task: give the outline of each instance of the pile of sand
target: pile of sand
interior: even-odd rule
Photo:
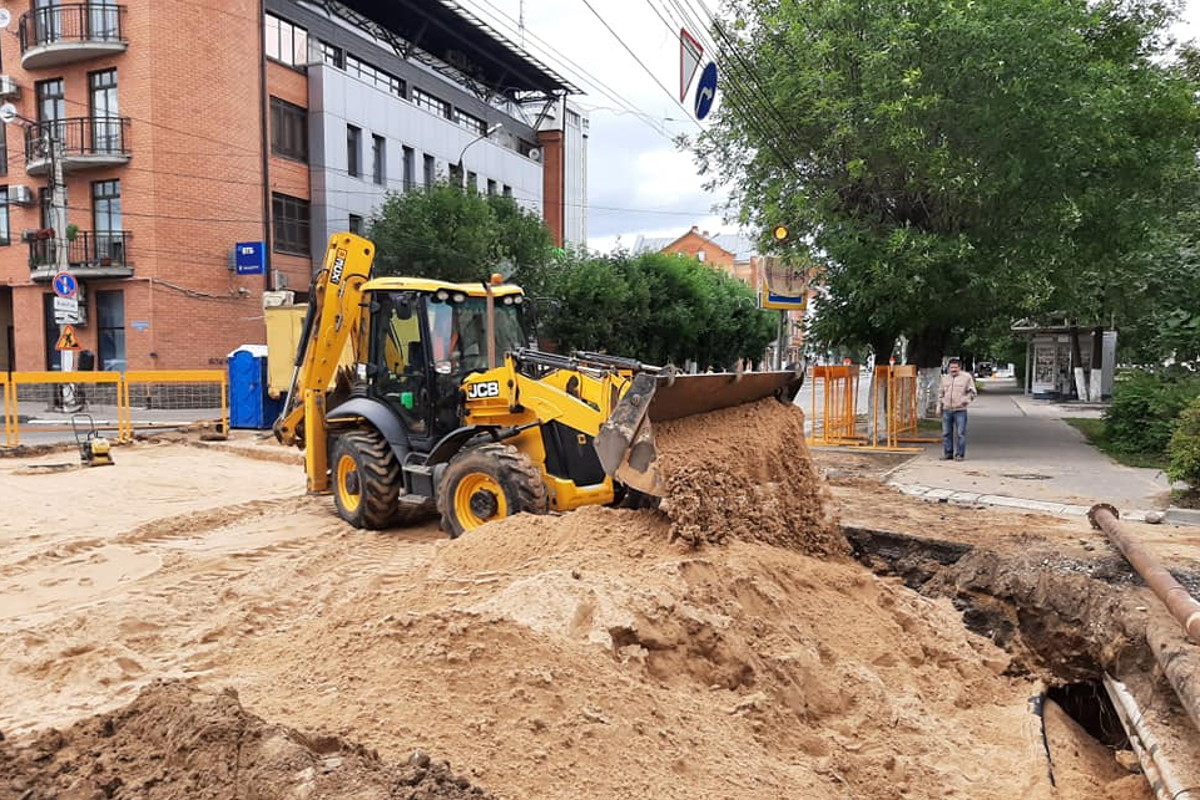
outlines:
[[[335,797],[345,800],[392,798],[399,800],[453,800],[491,797],[465,778],[451,773],[448,762],[435,762],[418,750],[401,766],[387,766],[376,753],[333,736],[309,735],[283,726],[271,725],[244,710],[233,690],[209,696],[177,681],[150,685],[130,704],[117,711],[82,721],[62,732],[50,729],[19,745],[0,741],[0,797],[28,800],[124,800],[200,800],[204,798],[288,798]]]
[[[659,464],[668,490],[661,506],[671,520],[671,537],[696,545],[736,539],[756,541],[818,555],[846,554],[848,550],[831,514],[832,504],[808,453],[805,441],[803,412],[796,406],[767,398],[756,403],[656,424],[655,435]]]

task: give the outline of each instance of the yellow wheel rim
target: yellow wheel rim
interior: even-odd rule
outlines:
[[[349,454],[340,456],[336,466],[336,484],[339,497],[343,507],[347,512],[352,513],[357,511],[361,502],[361,488],[359,484],[359,478],[356,461]]]
[[[455,490],[454,503],[455,516],[463,529],[468,530],[475,528],[489,521],[506,517],[509,513],[506,497],[500,484],[492,476],[485,473],[469,473],[461,479]]]

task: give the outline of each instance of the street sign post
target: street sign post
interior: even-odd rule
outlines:
[[[68,298],[75,297],[78,291],[78,282],[74,275],[68,272],[63,271],[57,273],[54,277],[52,283],[55,294],[61,298]]]
[[[711,110],[716,95],[718,78],[718,71],[715,62],[710,62],[704,69],[698,83],[695,97],[694,110],[697,119],[702,120],[706,118]]]
[[[56,349],[60,351],[77,351],[82,349],[73,326],[68,324],[63,326],[62,332],[56,344]]]
[[[680,28],[680,103],[684,101],[690,86],[701,61],[704,52],[703,47],[695,37],[688,33],[686,29]]]

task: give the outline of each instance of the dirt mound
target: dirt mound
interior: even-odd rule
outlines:
[[[661,506],[671,520],[672,537],[696,545],[736,539],[756,541],[818,555],[846,554],[848,550],[829,511],[833,506],[808,453],[805,441],[803,412],[796,406],[767,399],[751,404],[661,423],[654,427],[659,463],[665,477],[668,493]]]
[[[311,736],[283,726],[271,725],[244,710],[232,689],[208,696],[181,682],[163,682],[148,687],[127,707],[79,722],[63,732],[51,729],[25,742],[0,742],[0,798],[87,800],[136,798],[147,800],[192,800],[229,797],[270,798],[338,797],[342,799],[453,800],[491,796],[450,771],[448,762],[433,763],[429,756],[416,751],[403,766],[386,766],[375,752],[331,736]]]

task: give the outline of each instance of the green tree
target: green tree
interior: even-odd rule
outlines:
[[[542,274],[554,253],[552,238],[539,216],[520,207],[509,197],[483,195],[442,183],[426,191],[391,192],[371,220],[368,234],[378,247],[374,274],[419,276],[451,281],[482,281],[507,263],[515,269],[513,280],[537,284],[543,280]]]
[[[601,351],[659,364],[695,360],[704,368],[729,369],[741,358],[759,360],[775,334],[774,315],[758,311],[754,291],[731,276],[685,256],[651,253],[634,256],[621,253],[610,256],[576,254],[561,260],[549,273],[548,294],[556,301],[556,310],[544,319],[543,334],[561,349]]]
[[[765,230],[783,221],[824,264],[825,297],[813,332],[828,344],[886,346],[902,334],[913,342],[917,364],[931,366],[966,333],[986,320],[1054,310],[1106,320],[1131,308],[1121,282],[1138,271],[1138,255],[1177,209],[1180,190],[1195,179],[1195,153],[1200,137],[1195,96],[1198,85],[1186,59],[1173,58],[1162,33],[1174,17],[1171,4],[1149,0],[919,0],[903,3],[864,3],[859,0],[807,0],[803,3],[736,0],[716,31],[727,76],[722,107],[712,127],[693,144],[713,184],[732,184],[743,221]]]

